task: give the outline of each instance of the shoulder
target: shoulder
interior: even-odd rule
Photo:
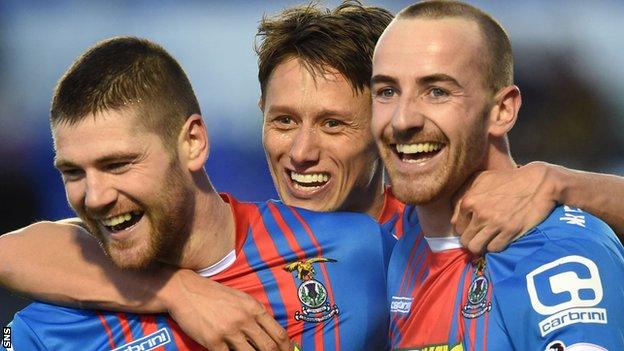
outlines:
[[[54,325],[68,325],[90,319],[97,318],[96,312],[91,310],[76,309],[40,302],[34,302],[22,310],[16,313],[15,318],[20,320],[23,323],[33,329],[48,329]]]
[[[590,241],[599,243],[610,244],[613,240],[618,241],[612,229],[602,220],[580,209],[564,205],[561,205],[554,209],[552,213],[541,223],[533,230],[542,232],[548,240],[573,240]]]
[[[65,345],[60,349],[66,349],[79,346],[73,342],[72,332],[77,332],[82,334],[87,331],[80,326],[88,326],[87,320],[92,320],[96,318],[94,313],[90,311],[68,308],[45,303],[35,302],[15,314],[13,321],[10,323],[13,345],[15,350],[39,350],[56,349],[59,344]]]
[[[615,237],[612,230],[596,217],[574,208],[560,206],[542,223],[501,253],[486,254],[488,271],[494,287],[493,294],[508,328],[516,330],[513,336],[516,341],[545,340],[552,337],[567,338],[571,335],[570,342],[574,341],[577,336],[590,341],[594,339],[610,340],[624,337],[620,330],[624,322],[624,307],[620,304],[624,296],[624,285],[621,280],[624,275],[624,250]],[[530,349],[529,344],[522,344],[520,349]]]
[[[567,254],[576,254],[583,253],[593,256],[608,255],[622,261],[623,250],[621,244],[610,227],[600,219],[579,209],[563,205],[557,207],[546,219],[512,244],[506,249],[500,253],[486,255],[490,258],[506,260],[535,262],[540,256],[555,257],[561,257]]]

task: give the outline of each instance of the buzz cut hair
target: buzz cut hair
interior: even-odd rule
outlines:
[[[53,128],[60,124],[74,125],[90,115],[95,115],[104,111],[129,109],[135,112],[140,124],[161,137],[166,147],[170,150],[187,118],[194,114],[201,114],[200,107],[189,80],[179,63],[162,47],[146,39],[125,36],[108,39],[96,44],[79,56],[60,79],[54,90],[51,104],[50,123]]]
[[[494,93],[504,87],[514,84],[513,71],[513,58],[511,42],[508,35],[502,25],[490,15],[471,5],[459,1],[447,0],[430,0],[411,5],[400,11],[396,16],[396,20],[407,19],[439,19],[451,17],[461,18],[475,22],[478,26],[482,34],[482,39],[486,48],[484,69],[484,78],[486,87]]]

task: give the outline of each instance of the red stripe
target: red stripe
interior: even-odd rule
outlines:
[[[151,334],[156,332],[158,330],[157,325],[157,323],[154,315],[148,314],[144,314],[142,315],[138,315],[140,320],[140,325],[143,332],[144,336],[147,336]],[[153,349],[156,350],[165,350],[165,346],[160,346],[160,347]]]
[[[124,337],[126,343],[133,341],[133,337],[132,334],[131,329],[127,320],[127,317],[125,313],[116,313],[117,317],[121,326],[122,333]]]
[[[384,224],[394,217],[395,215],[398,216],[397,221],[394,226],[394,235],[399,239],[403,234],[403,230],[404,224],[403,217],[405,208],[405,204],[396,199],[393,194],[390,188],[388,186],[384,192],[384,202],[381,213],[378,219],[378,223]]]
[[[96,312],[101,323],[108,337],[108,342],[111,349],[117,348],[116,347],[111,330],[106,320],[102,314],[98,312]]]
[[[297,298],[297,289],[295,279],[292,274],[286,272],[283,268],[287,263],[276,248],[275,244],[265,226],[260,213],[255,206],[256,215],[259,220],[253,221],[251,225],[251,235],[257,247],[260,258],[269,268],[273,274],[278,285],[278,292],[282,301],[283,301],[287,316],[287,325],[286,329],[289,335],[297,335],[302,333],[303,329],[302,323],[297,323],[293,317],[301,305]]]
[[[291,228],[287,225],[284,219],[279,211],[276,207],[274,203],[268,203],[268,207],[276,221],[278,226],[283,233],[285,238],[287,241],[291,250],[297,255],[298,260],[302,260],[306,259],[304,250],[300,247]]]
[[[459,339],[463,340],[466,335],[465,328],[465,324],[466,322],[461,313],[462,306],[467,305],[468,291],[466,287],[469,289],[472,281],[472,278],[475,272],[474,266],[470,265],[464,277],[464,281],[459,283],[461,283],[461,289],[457,289],[458,293],[460,293],[462,297],[460,300],[461,302],[456,311],[459,312],[458,319],[460,329],[459,330]],[[476,329],[475,319],[469,319],[469,334],[468,336],[474,349],[474,344]]]
[[[236,220],[236,261],[229,269],[212,277],[212,279],[233,288],[246,292],[263,304],[271,315],[276,316],[272,308],[266,291],[254,268],[250,264],[242,248],[247,240],[253,240],[257,243],[269,244],[273,242],[268,232],[261,221],[262,217],[256,204],[240,203],[230,196],[221,194],[222,198],[230,204],[233,215]],[[297,298],[296,285],[292,276],[281,268],[286,264],[283,259],[279,262],[281,255],[275,254],[278,264],[267,262],[267,257],[271,257],[270,253],[259,256],[270,268],[277,280],[278,290],[284,303],[286,314],[286,329],[289,337],[301,344],[303,328],[302,324],[289,323],[297,309],[301,306]],[[282,293],[283,288],[290,292],[286,296],[293,296],[292,300],[285,298]],[[258,251],[264,254],[265,246],[258,246]]]
[[[138,315],[140,320],[140,325],[142,329],[144,335],[148,335],[153,333],[157,331],[158,330],[156,325],[155,318],[153,315],[148,314],[144,314],[142,315]]]
[[[323,253],[321,247],[311,229],[308,225],[294,208],[288,207],[304,228],[310,239],[317,250],[319,256],[322,257]],[[333,295],[333,291],[331,285],[331,281],[327,272],[325,265],[320,265],[322,274],[325,281],[329,297],[333,304],[335,304],[335,300]],[[337,351],[341,350],[340,349],[339,316],[335,313],[333,317],[334,325],[334,339]],[[323,333],[322,329],[323,325],[319,323],[316,327],[315,331],[315,344],[317,348],[321,345],[321,349],[323,349],[322,339]],[[320,340],[321,341],[320,345],[316,340]]]
[[[172,332],[173,336],[173,340],[178,350],[182,351],[191,350],[205,350],[201,345],[197,343],[184,333],[177,324],[171,318],[167,318],[166,322],[169,326]]]
[[[416,268],[414,262],[414,256],[418,250],[423,236],[419,232],[417,241],[415,242],[410,251],[409,257],[407,262],[407,266],[402,278],[400,286],[399,293],[402,297],[408,294],[407,287],[410,283],[407,278],[412,276],[414,269]],[[429,267],[428,263],[421,266],[421,270],[418,274],[418,276],[422,276],[423,273],[424,275],[425,267]],[[420,259],[422,254],[426,253],[429,250],[422,250],[417,259]]]

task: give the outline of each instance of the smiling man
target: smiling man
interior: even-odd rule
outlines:
[[[70,205],[118,268],[140,272],[158,263],[184,267],[255,297],[255,315],[227,333],[226,341],[212,340],[204,346],[214,350],[291,350],[289,338],[306,350],[342,350],[383,349],[387,344],[388,315],[384,303],[387,260],[394,241],[370,216],[358,213],[318,213],[287,206],[277,201],[242,203],[228,195],[216,193],[203,166],[208,156],[209,140],[192,87],[181,67],[163,48],[146,40],[121,36],[98,43],[78,58],[60,80],[54,94],[50,119],[56,157],[55,164],[61,174]],[[11,325],[14,350],[135,350],[167,345],[167,350],[196,350],[202,348],[183,334],[167,315],[142,315],[73,309],[35,302],[16,315]],[[57,223],[39,240],[52,243],[81,235],[78,226]],[[49,254],[51,261],[57,256],[76,255],[68,244],[68,250]],[[104,257],[100,250],[83,259],[82,265],[89,265],[89,259]],[[239,304],[247,299],[239,294]],[[89,279],[72,284],[85,284]]]
[[[510,42],[503,28],[488,15],[470,5],[453,1],[431,1],[410,6],[400,12],[384,32],[377,45],[373,61],[373,133],[397,197],[416,208],[423,232],[406,232],[394,248],[388,275],[388,294],[392,314],[390,331],[393,349],[414,350],[441,348],[452,350],[549,350],[553,349],[618,350],[624,348],[624,281],[624,249],[608,226],[599,219],[579,209],[563,205],[558,207],[543,221],[500,253],[489,253],[477,258],[462,248],[452,228],[453,197],[476,172],[487,170],[512,170],[517,167],[510,155],[507,134],[515,122],[521,102],[519,89],[513,83],[513,61]],[[422,153],[412,152],[423,147],[430,151]]]
[[[290,8],[275,16],[262,18],[258,32],[259,79],[262,93],[259,105],[264,117],[263,141],[276,189],[285,203],[322,211],[342,210],[365,212],[376,219],[398,237],[406,231],[418,231],[418,219],[412,207],[405,208],[382,183],[383,172],[370,130],[371,104],[370,80],[372,54],[376,41],[392,18],[387,10],[348,2],[330,10],[314,6]],[[169,311],[190,335],[214,344],[229,343],[258,319],[262,320],[266,314],[244,294],[222,287],[188,270],[173,272],[169,270],[151,271],[152,276],[131,271],[120,272],[113,267],[91,238],[73,229],[71,236],[50,223],[40,223],[0,239],[0,281],[8,287],[46,299],[84,306],[146,312]],[[501,183],[501,190],[493,194],[483,191],[482,182],[476,182],[460,205],[467,210],[456,217],[458,225],[469,234],[466,244],[476,253],[491,243],[491,248],[501,247],[515,235],[524,232],[522,226],[532,227],[550,212],[557,201],[568,195],[581,206],[612,214],[613,223],[623,222],[617,202],[610,199],[611,192],[596,193],[595,178],[600,175],[588,175],[588,182],[569,181],[578,177],[566,170],[554,173],[553,166],[532,164],[500,175],[488,173],[485,184]],[[418,154],[435,152],[438,143],[402,148],[402,153],[413,159]],[[624,181],[614,179],[610,188],[624,187]],[[476,196],[485,209],[474,208]],[[515,211],[508,211],[511,204],[519,206]],[[503,239],[490,239],[498,233]]]

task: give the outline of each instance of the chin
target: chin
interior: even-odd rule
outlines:
[[[113,262],[116,266],[122,269],[133,270],[140,270],[145,269],[152,265],[155,261],[154,257],[145,253],[133,252],[129,252],[133,250],[120,250],[108,248],[106,250],[109,256]]]
[[[436,181],[426,182],[428,181],[408,180],[400,180],[395,182],[391,182],[392,190],[393,193],[401,202],[412,205],[425,205],[434,201],[440,198],[444,195],[445,182]]]

